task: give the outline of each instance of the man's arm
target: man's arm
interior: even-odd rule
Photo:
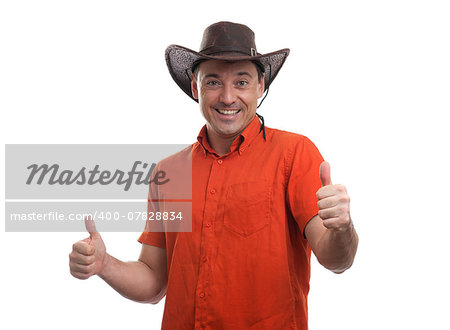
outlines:
[[[341,231],[333,229],[328,229],[323,225],[323,221],[319,215],[315,215],[308,223],[305,228],[305,233],[312,250],[316,256],[320,264],[326,268],[336,273],[342,273],[352,265],[356,252],[358,244],[358,236],[352,224],[348,229]]]
[[[129,299],[139,302],[156,304],[164,297],[167,284],[166,255],[166,250],[162,248],[149,245],[143,243],[139,260],[135,262],[123,262],[107,254],[107,262],[102,270],[98,275],[114,289],[123,296]]]
[[[166,250],[161,248],[145,244],[143,244],[139,260],[135,262],[123,262],[113,257],[106,253],[106,249],[100,234],[95,230],[95,226],[92,220],[86,220],[86,227],[90,234],[90,237],[75,243],[72,251],[69,256],[69,260],[70,271],[73,276],[80,279],[86,279],[94,275],[98,275],[113,288],[123,296],[134,301],[155,304],[161,300],[165,295],[167,284],[167,271]]]
[[[354,228],[350,215],[350,199],[344,186],[340,185],[332,185],[330,175],[330,168],[328,162],[323,162],[320,167],[320,178],[323,186],[317,191],[319,214],[313,217],[308,223],[305,228],[305,235],[311,247],[319,262],[325,267],[336,273],[342,273],[352,265],[356,252],[358,244],[358,236]]]

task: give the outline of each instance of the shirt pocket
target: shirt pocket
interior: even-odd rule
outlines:
[[[228,187],[226,195],[226,201],[224,213],[224,227],[244,237],[248,237],[269,225],[271,216],[272,200],[272,193],[270,185],[266,181],[246,182],[232,185]]]

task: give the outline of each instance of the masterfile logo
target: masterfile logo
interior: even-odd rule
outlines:
[[[151,166],[140,161],[135,161],[131,170],[127,172],[117,169],[112,172],[107,170],[99,171],[100,165],[96,164],[92,170],[88,170],[83,166],[79,171],[65,170],[61,170],[59,164],[54,164],[50,166],[46,164],[39,165],[34,163],[26,168],[30,170],[30,174],[26,182],[27,185],[32,185],[36,175],[35,183],[41,185],[46,178],[49,185],[55,184],[66,185],[76,184],[81,185],[87,184],[92,185],[98,184],[105,185],[116,183],[124,186],[124,190],[128,191],[133,182],[138,185],[142,184],[146,185],[154,183],[158,185],[167,183],[170,179],[166,179],[166,175],[165,171],[158,171],[152,179],[151,175],[156,165],[154,162]],[[147,173],[137,170],[140,165]]]

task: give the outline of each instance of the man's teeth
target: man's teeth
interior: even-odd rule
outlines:
[[[222,114],[229,115],[231,115],[235,114],[239,112],[239,110],[229,110],[217,109],[218,112]]]

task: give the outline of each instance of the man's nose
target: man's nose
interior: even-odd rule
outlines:
[[[236,101],[236,97],[235,93],[233,89],[233,86],[229,85],[224,85],[222,89],[221,90],[220,97],[219,101],[224,104],[226,105],[230,105]]]

